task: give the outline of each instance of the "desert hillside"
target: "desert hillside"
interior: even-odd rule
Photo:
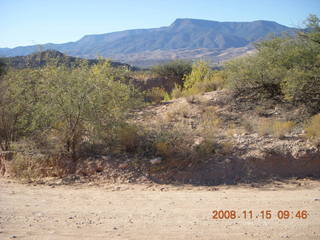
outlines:
[[[258,182],[273,178],[310,177],[318,178],[320,174],[320,122],[319,43],[320,21],[316,15],[311,15],[307,20],[308,32],[300,32],[295,35],[279,36],[256,44],[255,54],[244,56],[228,62],[217,68],[212,68],[210,63],[204,60],[193,62],[178,60],[154,66],[149,69],[134,69],[128,65],[105,61],[89,61],[67,56],[55,51],[46,51],[24,57],[9,58],[1,65],[0,98],[0,160],[1,175],[28,181],[36,181],[55,176],[60,182],[64,179],[98,179],[116,182],[147,182],[203,185],[232,184],[248,182]],[[181,20],[170,26],[176,30],[188,28],[190,24],[198,27],[204,23],[206,28],[221,23]],[[228,23],[233,29],[240,25]]]
[[[320,4],[320,0],[296,1],[248,1],[186,1],[182,0],[166,1],[125,0],[117,1],[4,1],[0,1],[1,34],[0,39],[0,239],[47,240],[142,240],[253,240],[320,240]]]

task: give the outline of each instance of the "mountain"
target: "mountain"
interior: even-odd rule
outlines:
[[[34,53],[24,56],[6,57],[0,58],[1,62],[7,66],[19,69],[26,68],[36,68],[44,66],[51,63],[58,65],[63,65],[69,67],[75,67],[80,65],[84,61],[91,65],[97,64],[100,60],[96,59],[85,59],[76,57],[68,56],[58,51],[54,50],[47,50],[43,51]],[[111,61],[110,64],[114,67],[125,67],[131,70],[137,70],[137,68],[123,63]]]
[[[270,21],[236,22],[223,22],[194,19],[176,19],[170,26],[157,28],[129,30],[103,34],[87,35],[75,42],[70,42],[62,44],[54,44],[50,43],[41,45],[41,49],[54,49],[60,51],[69,55],[87,58],[96,58],[97,56],[108,57],[117,60],[127,59],[133,63],[145,60],[143,56],[150,54],[156,56],[151,60],[160,61],[168,59],[182,58],[193,59],[192,53],[184,57],[182,52],[198,49],[203,52],[216,52],[220,54],[225,50],[232,48],[237,49],[246,48],[252,51],[252,43],[265,38],[271,34],[278,35],[285,32],[290,34],[298,30]],[[11,56],[26,55],[39,50],[39,46],[30,46],[11,48],[0,48],[0,56]],[[175,54],[169,54],[175,51]]]

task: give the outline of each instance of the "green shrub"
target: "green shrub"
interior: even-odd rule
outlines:
[[[282,84],[282,88],[285,96],[287,100],[292,101],[299,103],[303,103],[309,110],[311,112],[315,113],[320,112],[320,63],[318,67],[311,67],[310,69],[306,69],[296,68],[289,70],[286,76],[283,80]]]
[[[152,73],[153,71],[156,75],[165,80],[165,86],[164,86],[167,90],[171,90],[174,86],[176,84],[180,85],[181,87],[183,84],[183,80],[185,75],[188,75],[191,71],[191,63],[187,61],[181,60],[176,60],[167,63],[161,64],[152,68]]]
[[[116,131],[126,120],[130,109],[141,106],[143,96],[130,84],[126,80],[126,69],[114,69],[107,60],[96,65],[90,66],[85,63],[78,67],[72,68],[61,66],[48,66],[38,69],[11,70],[4,77],[0,84],[0,109],[1,113],[0,118],[0,145],[4,150],[8,150],[12,141],[18,141],[22,136],[36,139],[34,135],[47,133],[47,141],[59,146],[60,151],[68,152],[75,160],[81,144],[85,139],[89,139],[86,143],[97,144],[112,142],[116,137]]]
[[[239,93],[252,93],[259,97],[283,97],[287,100],[296,103],[302,103],[312,112],[316,113],[320,111],[320,83],[319,79],[320,59],[320,34],[319,19],[313,14],[309,19],[309,32],[300,33],[293,36],[279,37],[264,41],[256,44],[257,54],[244,57],[233,60],[225,64],[225,71],[227,75],[227,85]]]

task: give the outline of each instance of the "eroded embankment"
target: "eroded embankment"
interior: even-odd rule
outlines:
[[[243,98],[237,99],[228,91],[217,91],[186,98],[180,98],[169,102],[148,107],[134,113],[130,121],[141,128],[152,129],[147,137],[154,133],[152,146],[154,150],[153,155],[146,156],[144,152],[125,154],[121,157],[96,155],[88,158],[83,158],[73,161],[65,155],[47,156],[39,154],[35,156],[22,154],[25,158],[17,164],[14,152],[0,153],[0,174],[12,177],[22,172],[21,177],[33,178],[32,171],[36,177],[65,177],[69,175],[91,179],[104,179],[112,181],[129,182],[139,182],[150,181],[162,183],[187,183],[203,185],[259,181],[273,177],[287,178],[292,177],[320,177],[320,149],[319,142],[307,138],[304,131],[304,109],[284,104],[276,100],[259,102],[255,100]],[[137,146],[143,149],[146,136],[142,135]],[[194,156],[188,157],[194,153],[198,152]]]

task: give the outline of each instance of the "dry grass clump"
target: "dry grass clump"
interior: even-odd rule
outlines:
[[[126,152],[132,152],[136,151],[140,141],[140,137],[138,132],[138,128],[135,126],[131,125],[127,125],[119,130],[118,134],[119,142],[119,151],[121,152],[125,151]]]
[[[187,96],[186,99],[189,104],[199,104],[201,103],[201,99],[196,95],[190,95],[192,96]]]
[[[183,91],[182,86],[181,86],[177,84],[175,84],[174,87],[171,92],[171,97],[172,99],[176,99],[184,96],[184,92]]]
[[[157,75],[156,74],[151,72],[152,71],[134,71],[130,72],[131,77],[137,80],[142,81],[147,81],[152,78],[155,78]]]
[[[161,123],[164,124],[174,121],[178,121],[182,118],[188,118],[189,114],[188,104],[181,104],[174,108],[172,108],[169,112],[168,110],[164,116],[164,121],[167,123]]]
[[[202,128],[203,134],[208,135],[215,135],[218,129],[222,127],[222,120],[221,120],[216,112],[216,107],[212,106],[209,107],[205,109],[201,116],[201,121],[200,126],[202,126]]]
[[[15,153],[14,157],[12,161],[12,172],[17,178],[31,180],[37,179],[50,176],[57,177],[61,177],[66,175],[72,170],[71,164],[72,162],[70,158],[61,154],[59,155],[52,155],[38,154],[30,155],[23,153]]]
[[[224,130],[224,134],[230,138],[235,137],[237,135],[243,134],[247,131],[246,127],[242,126],[238,126],[234,123],[232,123],[228,125],[227,126]]]
[[[293,121],[280,121],[276,120],[262,119],[264,120],[260,120],[256,125],[257,132],[261,135],[272,135],[279,138],[280,137],[282,137],[291,132],[295,124]]]
[[[308,138],[315,139],[320,139],[320,114],[316,114],[318,115],[314,115],[310,120],[305,126],[305,134]]]
[[[291,132],[295,124],[293,121],[274,121],[273,124],[273,135],[277,137],[282,137]]]
[[[233,151],[234,145],[232,142],[228,141],[229,142],[225,142],[221,143],[221,148],[219,152],[220,154],[227,155],[231,153]]]

